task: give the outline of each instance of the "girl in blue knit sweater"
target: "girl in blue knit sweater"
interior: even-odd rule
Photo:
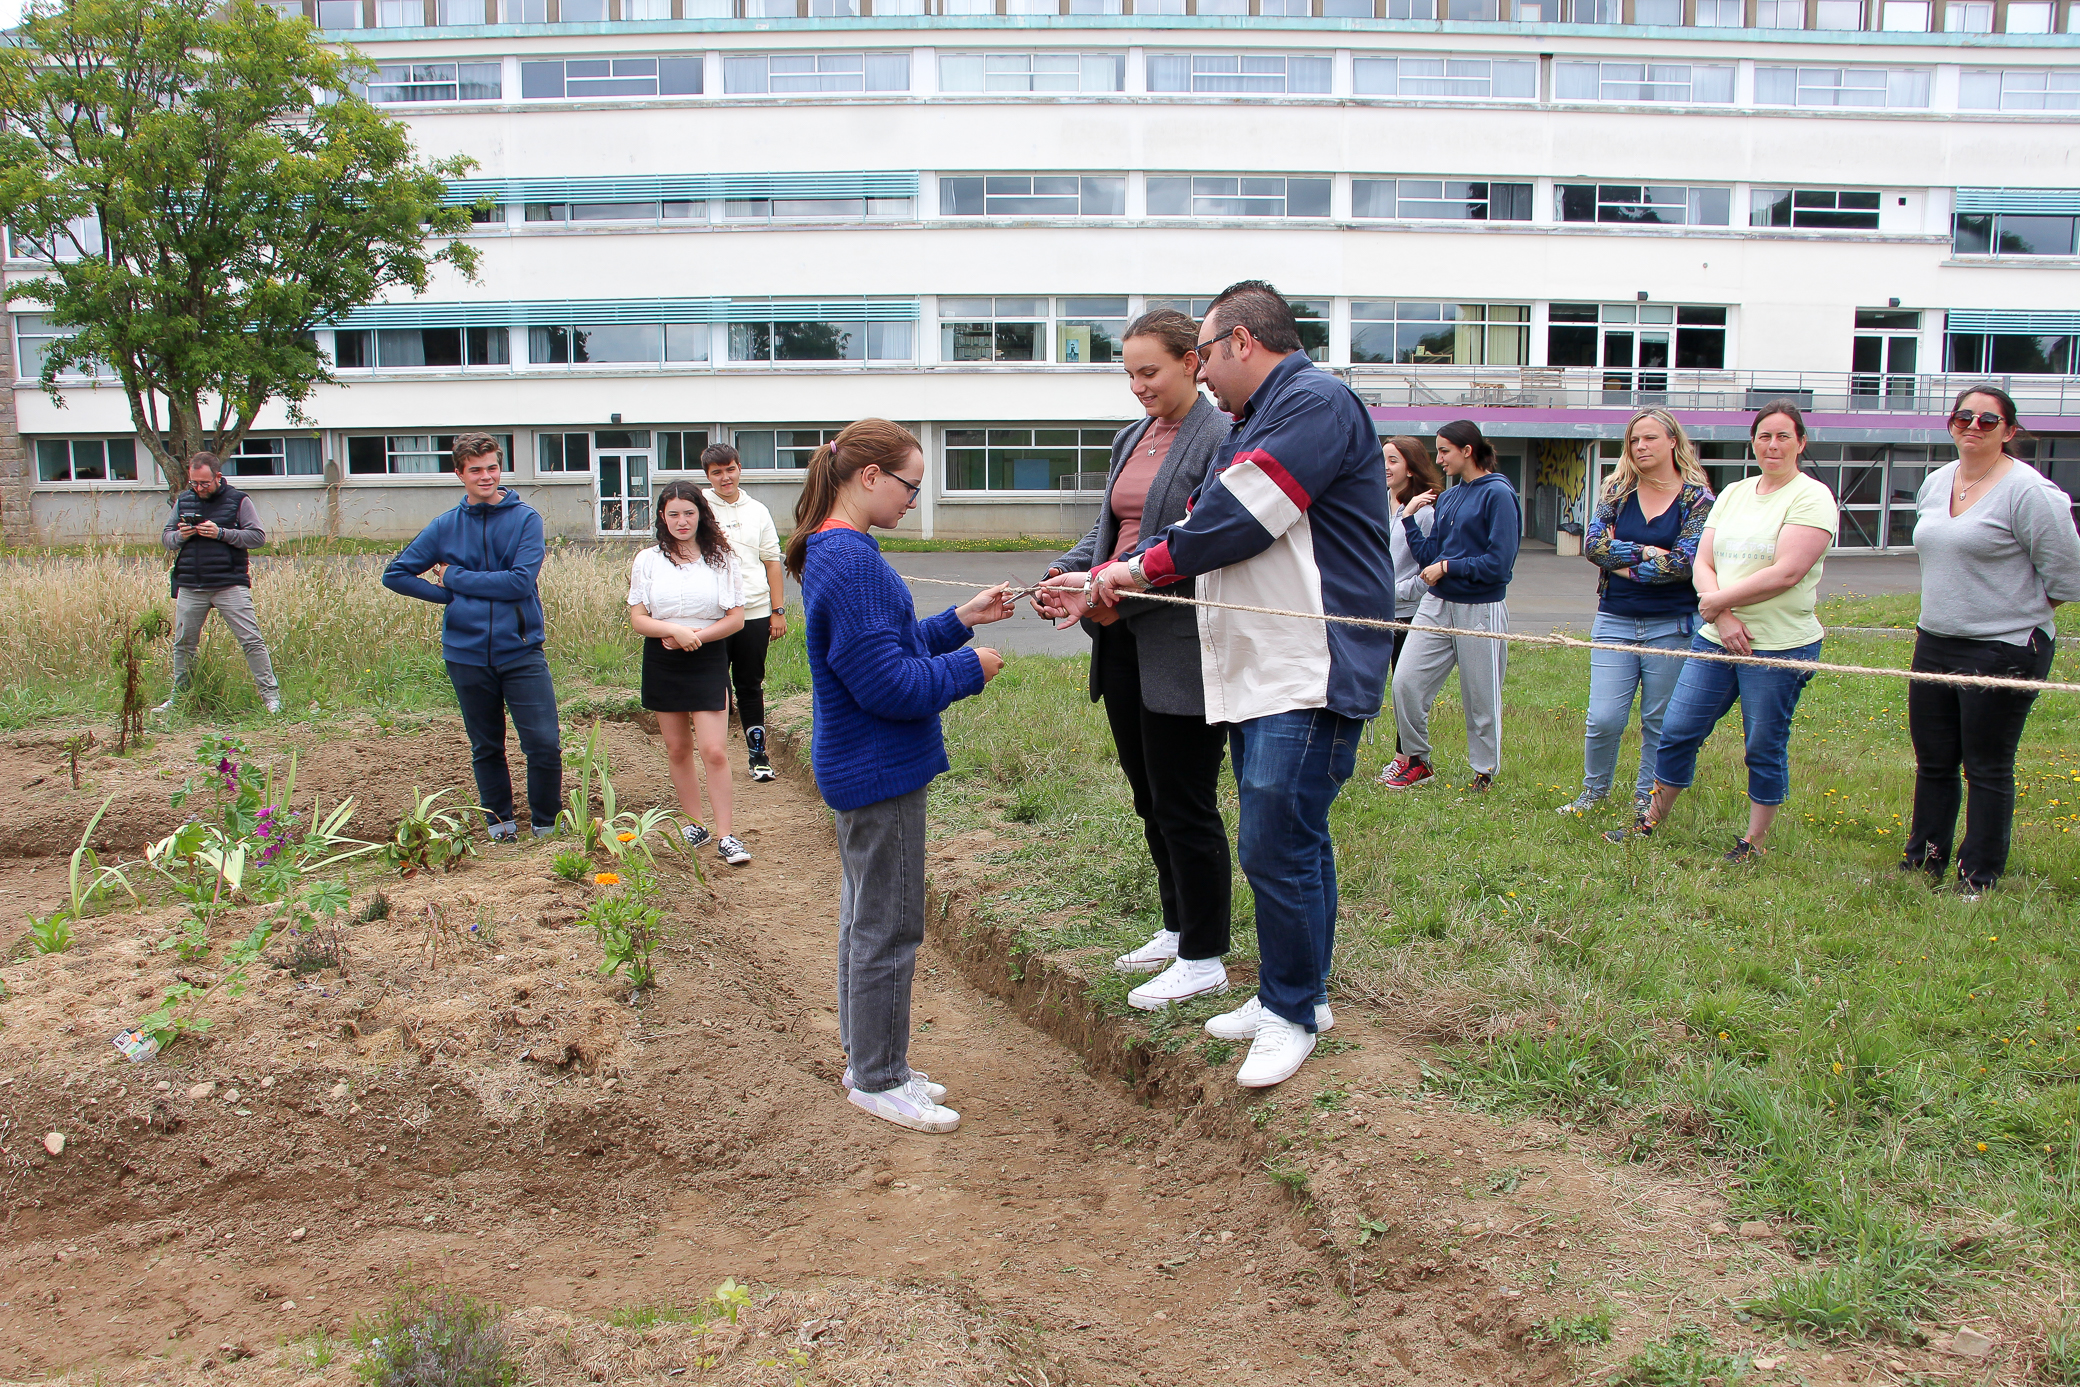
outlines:
[[[850,1060],[843,1081],[853,1105],[900,1126],[928,1132],[953,1132],[960,1114],[939,1102],[947,1090],[907,1065],[911,992],[916,952],[924,934],[926,797],[928,782],[949,767],[938,716],[951,702],[978,693],[1004,664],[995,649],[965,649],[971,628],[1012,614],[1006,587],[994,587],[925,621],[917,620],[911,593],[869,535],[870,528],[894,528],[914,504],[926,468],[921,447],[909,432],[883,419],[864,419],[849,426],[811,458],[786,551],[786,566],[801,586],[813,695],[812,766],[819,791],[834,811],[843,874],[839,904],[838,1007],[841,1041]]]

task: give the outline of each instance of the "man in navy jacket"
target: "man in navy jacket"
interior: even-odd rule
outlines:
[[[1216,602],[1388,620],[1394,618],[1393,565],[1388,543],[1388,498],[1377,433],[1364,406],[1348,388],[1305,357],[1290,306],[1269,284],[1245,280],[1216,298],[1201,329],[1201,377],[1237,424],[1194,496],[1185,520],[1148,537],[1139,552],[1092,575],[1096,600],[1110,605],[1118,595],[1193,576],[1197,597]],[[1236,1078],[1243,1086],[1266,1087],[1290,1078],[1314,1047],[1317,1031],[1334,1023],[1325,999],[1338,902],[1328,810],[1353,770],[1364,721],[1379,713],[1392,643],[1385,630],[1199,608],[1207,721],[1228,724],[1240,799],[1239,857],[1255,896],[1261,962],[1258,995],[1245,1006],[1207,1022],[1210,1033],[1253,1042]]]
[[[495,842],[517,839],[513,792],[506,755],[506,714],[509,709],[527,762],[527,792],[533,832],[538,838],[553,833],[561,795],[560,735],[555,692],[544,652],[545,624],[537,586],[546,548],[540,515],[501,485],[502,452],[495,438],[472,432],[457,437],[451,459],[465,492],[463,501],[431,522],[385,570],[382,583],[393,591],[443,606],[443,654],[469,739],[479,799]]]

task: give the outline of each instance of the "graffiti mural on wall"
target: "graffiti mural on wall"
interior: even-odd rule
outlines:
[[[1585,526],[1587,516],[1583,501],[1589,473],[1589,457],[1592,444],[1571,440],[1539,439],[1532,442],[1535,485],[1554,487],[1559,494],[1559,509],[1562,522],[1570,522],[1577,527]]]

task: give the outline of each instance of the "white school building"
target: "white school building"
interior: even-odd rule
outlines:
[[[226,466],[274,534],[405,538],[456,497],[443,452],[466,429],[505,435],[514,485],[562,537],[647,533],[654,488],[695,468],[704,445],[730,441],[784,529],[808,454],[842,424],[870,413],[902,421],[922,439],[930,467],[914,524],[927,537],[1065,536],[1088,526],[1114,431],[1140,413],[1116,364],[1124,326],[1154,305],[1193,311],[1232,280],[1269,279],[1297,304],[1313,357],[1350,380],[1388,437],[1471,417],[1496,441],[1534,537],[1566,545],[1633,409],[1666,404],[1699,437],[1720,484],[1742,475],[1749,410],[1782,395],[1809,409],[1815,470],[1841,497],[1843,548],[1905,548],[1919,480],[1952,455],[1943,421],[1959,383],[1992,378],[2018,397],[2039,465],[2080,496],[2080,0],[288,0],[284,5],[376,64],[366,95],[406,123],[423,154],[476,160],[451,200],[487,206],[468,237],[483,255],[475,283],[444,272],[423,297],[370,305],[318,334],[338,369],[297,426],[277,407]],[[5,343],[14,380],[0,441],[9,540],[144,539],[164,520],[161,483],[107,380],[67,381],[62,410],[35,383],[49,327],[15,312]],[[33,246],[8,243],[5,274],[34,273]]]

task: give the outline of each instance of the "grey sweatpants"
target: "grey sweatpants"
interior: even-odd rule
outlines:
[[[900,1086],[910,1078],[907,1054],[915,957],[924,935],[925,883],[926,787],[834,815],[842,868],[838,950],[838,1014],[840,1034],[858,1089],[875,1094]]]
[[[242,585],[215,589],[182,588],[177,595],[174,624],[173,679],[175,690],[184,689],[207,618],[213,608],[218,611],[243,651],[255,686],[265,702],[279,700],[280,692],[248,588]]]
[[[1393,705],[1403,754],[1430,762],[1429,709],[1455,666],[1459,669],[1467,733],[1467,758],[1474,773],[1498,773],[1501,753],[1500,698],[1507,662],[1508,643],[1474,637],[1457,637],[1425,631],[1424,626],[1505,632],[1509,629],[1506,601],[1489,603],[1425,603],[1404,639],[1393,676]]]

